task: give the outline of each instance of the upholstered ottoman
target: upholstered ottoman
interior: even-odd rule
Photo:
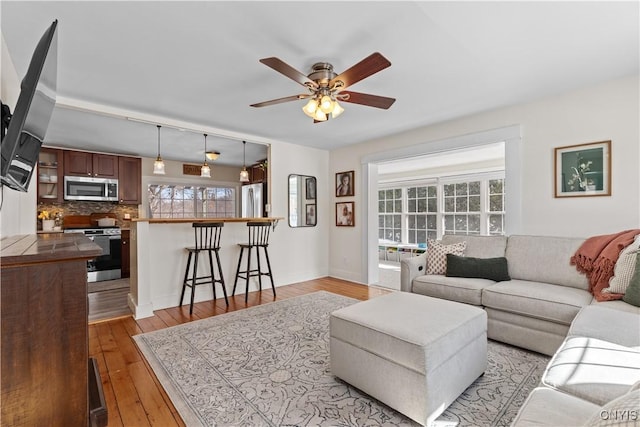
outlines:
[[[470,385],[485,371],[487,362],[487,316],[483,309],[469,305],[406,292],[396,292],[349,306],[332,313],[330,319],[330,360],[332,373],[338,377],[414,420],[424,425],[430,424]]]

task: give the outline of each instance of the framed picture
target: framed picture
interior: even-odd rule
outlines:
[[[336,226],[355,226],[354,202],[340,202],[336,204]]]
[[[555,197],[611,196],[611,140],[591,143],[560,147],[555,148],[554,173]]]
[[[354,196],[354,189],[353,185],[354,181],[354,171],[348,171],[336,173],[336,197]]]
[[[314,177],[309,177],[305,179],[305,187],[306,189],[305,194],[305,198],[308,200],[315,200],[316,198],[316,178]]]
[[[306,214],[305,217],[305,225],[308,226],[315,226],[316,224],[316,204],[306,204],[305,207]]]

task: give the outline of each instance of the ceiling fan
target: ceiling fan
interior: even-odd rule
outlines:
[[[314,123],[326,121],[329,117],[336,118],[344,111],[338,101],[358,104],[383,109],[387,109],[395,102],[395,98],[391,98],[345,90],[350,86],[392,65],[381,53],[375,52],[350,68],[340,74],[335,73],[330,63],[320,62],[313,65],[311,74],[305,75],[276,57],[264,58],[260,62],[300,84],[307,88],[308,93],[301,94],[275,99],[250,105],[254,107],[263,107],[303,99],[309,99],[303,110],[305,114],[314,119]]]

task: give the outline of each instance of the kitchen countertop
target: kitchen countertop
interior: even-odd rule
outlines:
[[[72,233],[66,234],[58,232],[54,233],[19,235],[3,237],[0,241],[0,259],[2,268],[23,265],[47,262],[94,258],[102,254],[102,249],[83,234]]]
[[[243,222],[262,221],[277,222],[284,219],[284,217],[268,217],[248,218],[229,217],[225,218],[137,218],[130,220],[133,222],[148,222],[153,224],[162,223],[185,223],[218,222]]]

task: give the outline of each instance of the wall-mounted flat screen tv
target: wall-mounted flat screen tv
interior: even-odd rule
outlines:
[[[26,75],[22,81],[20,94],[13,113],[8,121],[7,131],[0,144],[1,163],[0,168],[0,182],[8,187],[18,191],[26,192],[28,188],[50,120],[56,100],[57,78],[57,19],[51,25],[41,38],[34,51]]]

